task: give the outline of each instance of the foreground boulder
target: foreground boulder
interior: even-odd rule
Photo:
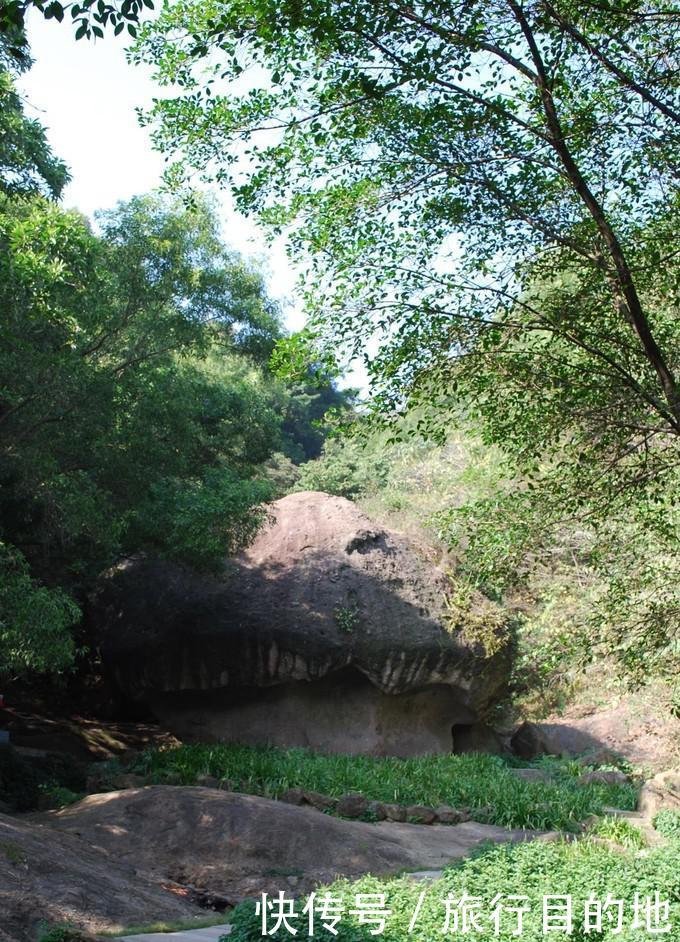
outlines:
[[[153,786],[144,789],[91,796],[61,811],[44,816],[50,827],[69,832],[108,852],[113,860],[131,864],[156,877],[160,884],[170,879],[234,901],[282,890],[297,895],[341,876],[353,878],[366,874],[383,875],[409,870],[441,868],[486,842],[512,842],[531,838],[536,832],[513,830],[470,822],[452,826],[388,822],[372,823],[339,819],[313,809],[258,797],[198,787]]]
[[[494,635],[489,646],[467,639],[447,609],[448,578],[401,535],[377,526],[348,500],[315,491],[288,495],[271,506],[271,519],[240,558],[230,561],[219,578],[200,576],[179,566],[154,560],[134,560],[105,575],[92,602],[92,619],[105,663],[125,695],[148,702],[160,720],[182,738],[300,746],[331,752],[409,755],[452,751],[452,726],[472,725],[504,691],[508,672],[508,647]]]
[[[92,846],[75,834],[59,832],[31,821],[0,815],[0,941],[5,942],[34,942],[39,935],[39,926],[44,923],[65,924],[90,932],[119,931],[130,925],[185,919],[206,913],[190,901],[190,894],[182,887],[166,884],[144,873],[133,860],[126,861],[112,856],[103,848]]]

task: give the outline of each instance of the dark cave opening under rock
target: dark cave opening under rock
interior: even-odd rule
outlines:
[[[508,750],[500,735],[491,727],[484,723],[478,722],[458,722],[451,726],[452,753],[458,755],[472,753],[483,753],[497,755],[506,754]]]

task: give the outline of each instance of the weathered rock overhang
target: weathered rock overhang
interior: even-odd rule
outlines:
[[[269,687],[153,693],[148,702],[160,721],[185,741],[217,742],[221,741],[308,748],[315,752],[404,756],[451,753],[452,749],[452,723],[473,723],[476,714],[459,700],[455,690],[445,685],[434,685],[400,694],[384,694],[355,669],[349,668],[315,681],[297,681]]]

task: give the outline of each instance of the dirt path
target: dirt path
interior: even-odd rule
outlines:
[[[120,937],[120,942],[218,942],[221,937],[230,933],[231,927],[228,923],[223,925],[207,928],[167,933],[154,933]]]

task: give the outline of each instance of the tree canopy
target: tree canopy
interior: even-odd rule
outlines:
[[[65,164],[54,155],[47,142],[44,129],[37,120],[28,118],[15,84],[15,74],[28,68],[30,61],[25,52],[18,61],[11,53],[12,43],[10,36],[0,36],[0,193],[15,196],[35,194],[58,197],[70,178]]]
[[[90,39],[103,38],[105,29],[110,28],[116,37],[124,32],[135,38],[141,14],[147,9],[154,10],[153,0],[115,0],[111,3],[101,0],[79,0],[79,2],[64,3],[59,0],[1,0],[0,5],[0,35],[4,34],[12,39],[10,49],[16,58],[22,59],[25,54],[25,43],[22,36],[29,11],[34,10],[43,15],[46,20],[52,19],[60,23],[68,12],[73,26],[76,39]]]
[[[529,549],[538,554],[563,525],[595,527],[597,552],[612,565],[611,612],[630,628],[627,644],[669,653],[680,634],[677,582],[680,325],[678,317],[679,9],[673,2],[658,10],[636,0],[612,3],[543,0],[414,4],[392,2],[287,4],[274,0],[205,4],[181,0],[144,27],[135,56],[155,66],[159,81],[181,90],[158,100],[148,116],[158,146],[175,161],[167,176],[178,184],[194,170],[233,187],[242,209],[258,212],[276,231],[285,231],[314,270],[307,295],[315,357],[363,355],[372,380],[375,405],[384,418],[398,416],[412,406],[423,407],[422,427],[444,436],[453,421],[475,422],[487,442],[501,445],[508,459],[507,487],[494,499],[456,514],[450,538],[468,546],[471,568],[488,584],[516,576]],[[295,343],[285,349],[293,365],[299,358]]]
[[[176,553],[204,565],[244,537],[260,497],[260,475],[292,480],[288,463],[319,454],[322,440],[312,421],[341,398],[328,382],[322,394],[309,383],[315,373],[329,378],[340,363],[362,356],[369,374],[376,421],[443,439],[457,424],[503,452],[506,467],[495,493],[440,513],[441,534],[464,553],[462,564],[487,591],[501,594],[568,530],[586,534],[587,553],[609,578],[598,610],[624,660],[632,664],[636,647],[657,664],[677,657],[680,634],[678,480],[680,335],[678,274],[680,10],[674,2],[657,9],[639,1],[509,0],[422,3],[252,0],[178,0],[142,25],[132,58],[152,65],[165,92],[146,116],[156,145],[171,160],[167,180],[180,187],[195,173],[233,188],[239,207],[289,235],[292,247],[311,267],[305,286],[310,325],[296,338],[284,338],[258,276],[222,247],[208,206],[137,200],[100,219],[100,234],[44,198],[59,193],[67,174],[8,86],[0,161],[6,253],[2,302],[7,308],[2,424],[6,434],[9,562],[16,579],[45,579],[55,566],[55,549],[90,540],[86,554],[64,552],[60,571],[84,569],[139,548]],[[137,30],[142,4],[85,4],[69,8],[79,36]],[[65,6],[25,0],[8,5],[2,49],[10,58],[29,6],[59,21]],[[211,529],[211,521],[226,514],[234,527]],[[28,547],[28,532],[39,533],[40,553]],[[289,385],[272,378],[269,356]],[[44,396],[28,388],[38,375]],[[418,424],[401,422],[410,410]]]
[[[275,225],[302,219],[297,231],[325,271],[334,271],[333,296],[344,303],[333,324],[341,330],[349,323],[355,348],[375,326],[407,326],[409,380],[421,366],[414,352],[428,345],[428,364],[441,345],[446,356],[501,307],[516,306],[527,263],[537,255],[576,263],[593,278],[631,331],[630,344],[646,363],[645,385],[637,391],[674,435],[680,431],[680,409],[674,363],[645,304],[636,274],[651,250],[661,262],[664,248],[647,227],[673,211],[679,139],[677,13],[671,8],[657,14],[634,2],[620,7],[562,3],[446,3],[407,7],[387,2],[364,4],[318,2],[301,6],[262,0],[245,11],[240,3],[173,5],[145,29],[138,55],[156,65],[160,80],[185,86],[187,94],[158,101],[152,113],[159,146],[222,180],[231,176],[244,206],[259,208]],[[224,85],[253,64],[267,69],[272,84],[229,95]],[[452,235],[464,240],[463,262],[453,265],[449,250],[437,272],[431,269]],[[252,167],[243,182],[243,165],[236,162],[243,140],[250,143]],[[454,301],[474,302],[472,312],[459,311]],[[426,324],[417,332],[418,312],[427,312]],[[204,58],[209,63],[202,77],[195,68]]]

